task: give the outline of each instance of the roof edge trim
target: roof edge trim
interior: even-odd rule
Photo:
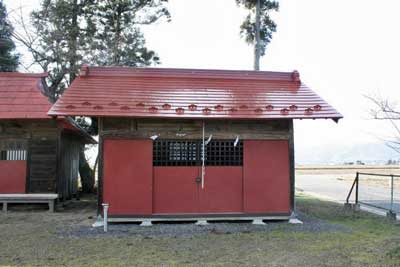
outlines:
[[[30,78],[43,78],[48,77],[48,73],[29,73],[11,72],[0,72],[0,77],[13,77]]]

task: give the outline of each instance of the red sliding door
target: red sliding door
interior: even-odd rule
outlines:
[[[198,185],[195,178],[199,177],[198,167],[179,166],[179,167],[164,166],[162,167],[154,167],[154,213],[159,214],[174,214],[197,213],[199,209],[198,202]]]
[[[106,140],[104,140],[103,156],[104,154],[103,181],[104,188],[103,195],[103,202],[110,204],[109,211],[110,215],[148,215],[152,214],[152,174],[153,170],[152,163],[152,140]]]
[[[242,142],[237,146],[233,146],[233,141],[221,140],[214,140],[207,145],[207,150],[206,163],[204,177],[204,186],[202,186],[201,179],[202,175],[201,158],[202,144],[201,140],[156,140],[154,146],[154,192],[153,201],[154,213],[159,214],[206,214],[239,213],[243,212],[243,186],[242,149]]]
[[[242,212],[243,208],[243,194],[242,190],[243,186],[242,171],[242,167],[227,167],[211,166],[205,168],[204,187],[201,184],[201,167],[185,167],[187,166],[169,167],[154,167],[154,213],[159,214],[189,214],[196,213],[201,214],[224,213],[235,213]]]
[[[243,157],[244,163],[244,213],[286,213],[290,212],[290,186],[289,163],[289,152],[288,141],[284,140],[268,141],[246,141],[244,143],[244,153]]]

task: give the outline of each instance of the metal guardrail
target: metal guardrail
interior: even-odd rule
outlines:
[[[354,203],[385,210],[393,214],[400,213],[400,175],[356,172],[356,175],[346,199],[346,203],[349,204],[351,197],[354,191]]]
[[[358,204],[358,184],[359,176],[359,172],[357,172],[356,175],[355,179],[348,194],[346,199],[346,203],[348,204],[352,193],[354,189],[354,187],[356,187],[355,196],[355,204]]]

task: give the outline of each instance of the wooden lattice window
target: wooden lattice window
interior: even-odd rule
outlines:
[[[26,150],[27,145],[26,140],[22,139],[0,139],[0,160],[26,160],[27,158],[27,148]]]
[[[197,141],[166,140],[156,140],[153,144],[153,166],[194,166],[198,165],[199,153],[200,153],[199,146]]]
[[[243,166],[243,144],[240,140],[235,147],[234,145],[234,141],[228,140],[216,140],[210,142],[206,147],[206,165],[213,166]]]
[[[202,163],[203,148],[201,140],[156,140],[153,144],[153,166],[200,166]],[[206,145],[205,165],[210,166],[243,166],[243,145],[241,141],[238,142],[235,147],[233,140],[213,140]]]

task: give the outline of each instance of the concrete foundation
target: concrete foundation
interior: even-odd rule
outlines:
[[[258,216],[260,217],[254,216],[220,216],[222,217],[214,216],[207,216],[179,217],[181,216],[173,217],[160,217],[156,216],[152,217],[118,217],[108,217],[108,222],[141,222],[145,221],[158,222],[191,221],[195,222],[200,221],[205,221],[209,222],[218,221],[240,221],[247,220],[245,221],[262,220],[260,221],[267,220],[265,221],[272,220],[278,220],[280,221],[285,220],[289,220],[291,216]]]
[[[264,223],[262,219],[254,219],[252,222],[253,225],[266,225],[266,223]]]
[[[209,223],[205,220],[199,220],[194,224],[201,226],[209,225],[207,224]]]
[[[104,226],[104,222],[103,218],[99,215],[96,220],[92,225],[92,227],[96,228],[98,227],[102,227]]]
[[[145,220],[141,222],[140,226],[147,227],[152,226],[153,225],[151,220]]]
[[[397,218],[397,214],[396,213],[392,211],[388,211],[386,215],[387,217],[388,218],[392,220],[396,220]]]
[[[288,222],[291,224],[302,224],[304,223],[300,220],[296,218],[290,218]]]

